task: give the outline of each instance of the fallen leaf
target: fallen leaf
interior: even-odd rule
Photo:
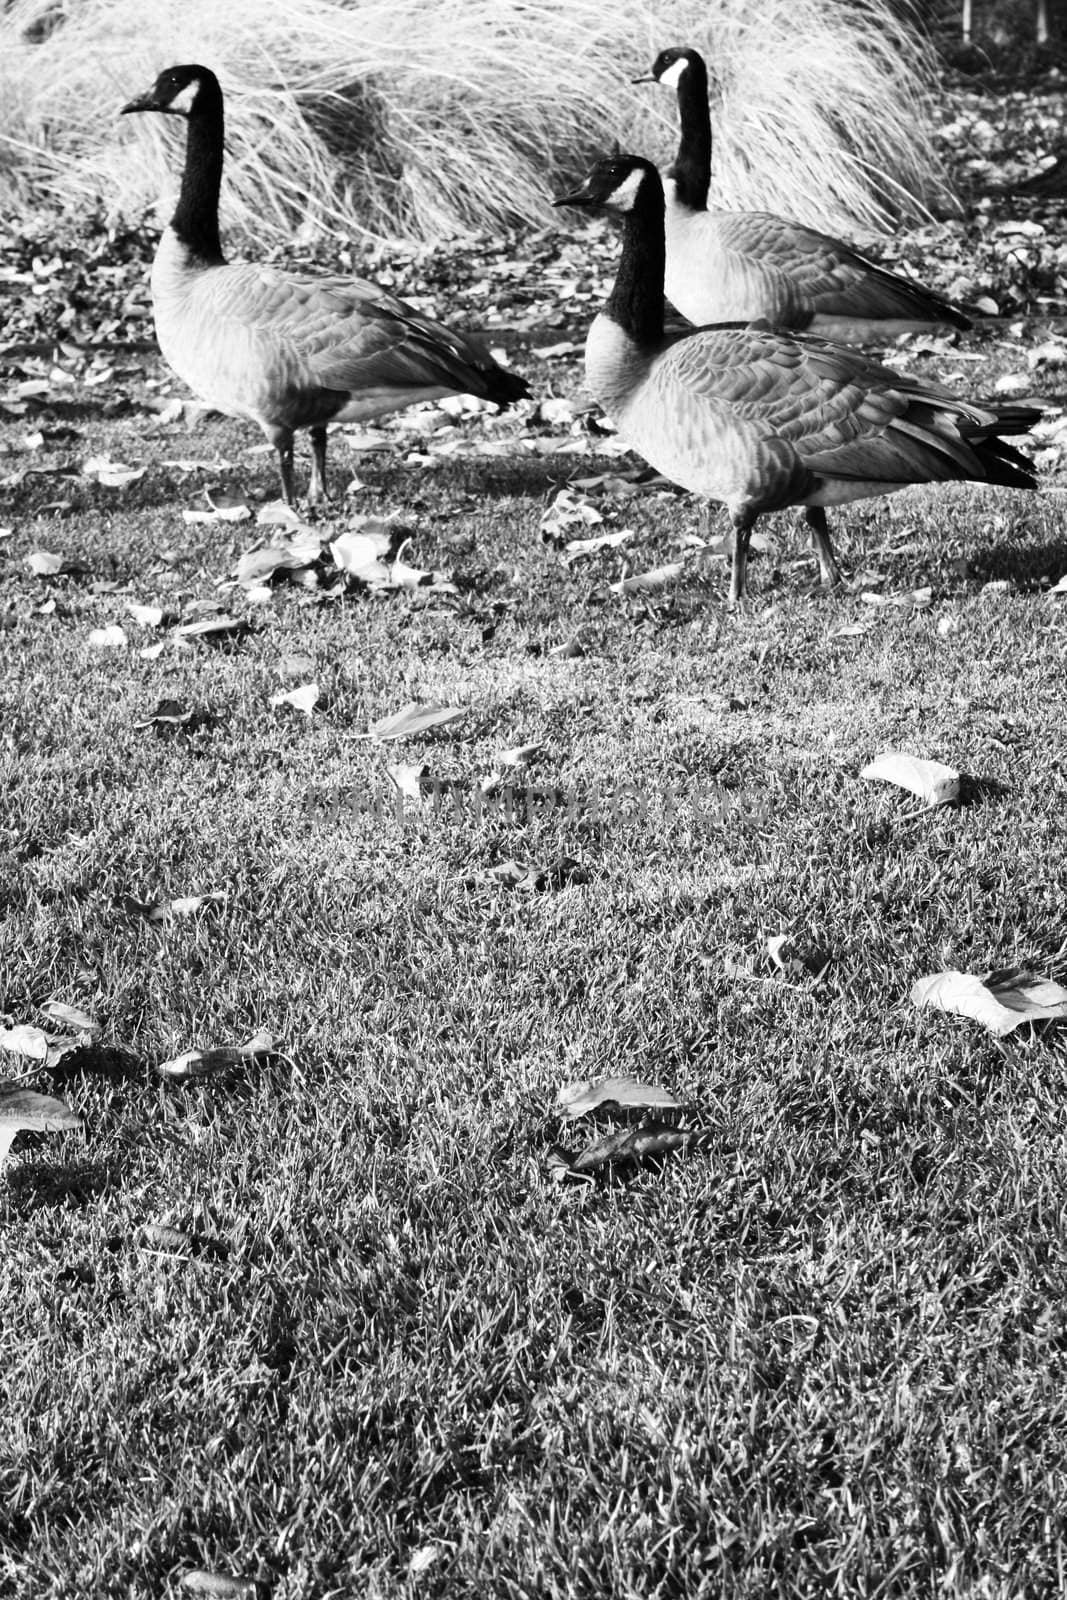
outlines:
[[[20,1024],[9,1029],[0,1028],[0,1049],[33,1060],[45,1060],[48,1052],[48,1037],[43,1030],[28,1024]]]
[[[422,798],[421,780],[428,774],[429,769],[426,763],[410,764],[399,763],[386,766],[386,773],[402,795],[420,802]]]
[[[248,624],[225,614],[206,618],[200,621],[181,625],[174,632],[179,636],[189,638],[203,638],[208,640],[219,637],[242,635],[248,631]]]
[[[200,895],[179,896],[163,902],[164,914],[179,917],[193,915],[205,906],[225,902],[227,892],[219,890]]]
[[[52,1020],[82,1031],[91,1033],[99,1031],[99,1024],[88,1014],[77,1008],[58,1001],[48,1001],[40,1007],[41,1011]]]
[[[197,714],[192,710],[185,709],[179,701],[168,697],[159,701],[154,711],[144,718],[132,724],[136,728],[143,728],[151,726],[169,726],[174,727],[187,725]]]
[[[606,1136],[572,1157],[558,1145],[549,1152],[549,1165],[555,1182],[572,1177],[581,1178],[603,1166],[635,1162],[670,1151],[697,1148],[706,1143],[709,1136],[704,1130],[682,1128],[650,1118],[636,1128],[625,1128]]]
[[[563,560],[569,565],[582,558],[604,549],[617,547],[633,536],[634,530],[630,528],[625,528],[615,532],[582,539],[571,539],[566,542],[563,553]]]
[[[81,564],[62,554],[43,550],[37,550],[28,555],[25,559],[33,575],[46,577],[55,575],[80,573],[86,570]]]
[[[914,794],[930,808],[955,801],[959,798],[960,776],[958,771],[939,762],[913,757],[901,752],[888,751],[882,754],[861,770],[861,778],[886,781],[897,785]]]
[[[310,715],[320,700],[320,690],[317,682],[311,682],[286,691],[278,691],[271,695],[269,703],[273,709],[286,705],[300,712]]]
[[[279,499],[262,505],[256,515],[256,524],[262,526],[279,526],[291,529],[301,528],[311,532],[309,525],[303,523],[295,509]]]
[[[545,748],[540,741],[498,751],[495,757],[495,764],[500,767],[520,767],[526,765]]]
[[[151,605],[145,605],[129,600],[126,604],[127,611],[138,625],[147,628],[156,628],[162,625],[165,615],[163,608]]]
[[[13,1085],[0,1084],[0,1168],[6,1159],[15,1136],[20,1130],[45,1131],[81,1127],[81,1117],[62,1100]]]
[[[540,521],[541,538],[546,542],[558,544],[563,542],[567,530],[577,526],[588,527],[600,525],[604,520],[603,515],[584,495],[565,488],[559,490],[551,504],[542,514]]]
[[[790,977],[813,976],[818,980],[824,975],[831,961],[825,950],[801,950],[791,935],[781,934],[769,937],[766,942],[767,952],[774,966]]]
[[[311,566],[319,559],[322,549],[321,541],[315,535],[285,546],[273,545],[242,554],[234,572],[237,582],[245,587],[259,587],[264,580],[280,572],[292,573]]]
[[[336,566],[348,575],[368,584],[386,585],[389,581],[389,570],[387,562],[397,536],[397,528],[388,524],[370,525],[373,519],[363,519],[358,527],[347,531],[330,543],[329,549]]]
[[[206,488],[204,492],[210,506],[217,519],[226,522],[238,523],[251,519],[252,512],[245,496],[239,492],[222,489]]]
[[[586,654],[579,634],[574,634],[560,644],[550,648],[548,655],[563,659],[571,659],[580,658]]]
[[[438,1559],[442,1552],[440,1546],[432,1544],[426,1544],[414,1551],[409,1559],[408,1566],[408,1572],[410,1576],[415,1577],[424,1572]]]
[[[223,902],[226,898],[226,892],[221,890],[199,895],[181,896],[158,902],[145,902],[124,892],[118,899],[119,908],[132,917],[138,917],[155,925],[172,917],[183,917],[192,915],[206,906]]]
[[[557,1096],[557,1103],[565,1117],[574,1119],[604,1106],[648,1107],[679,1108],[684,1104],[664,1088],[644,1084],[632,1076],[622,1076],[593,1081],[575,1081],[561,1087]]]
[[[83,462],[81,468],[82,475],[93,479],[105,487],[123,487],[144,477],[147,468],[136,468],[112,461],[105,457],[92,457]]]
[[[261,1030],[243,1046],[188,1050],[181,1055],[158,1065],[156,1069],[159,1074],[177,1080],[208,1077],[241,1065],[261,1055],[270,1054],[274,1048],[272,1036]]]
[[[434,703],[422,705],[411,701],[398,711],[371,724],[369,730],[370,736],[379,741],[410,737],[438,727],[443,727],[466,715],[470,708],[445,706]]]
[[[683,566],[681,562],[670,563],[624,578],[609,586],[613,593],[627,595],[658,590],[675,581],[682,574]]]
[[[254,1580],[205,1569],[191,1569],[182,1575],[180,1582],[182,1588],[191,1594],[215,1597],[219,1600],[256,1600],[257,1588]]]
[[[97,649],[126,649],[128,642],[127,637],[123,629],[115,623],[102,628],[91,629],[87,637],[87,641],[90,646]]]
[[[943,971],[916,981],[911,992],[911,1000],[918,1008],[931,1008],[975,1019],[1000,1038],[1028,1021],[1067,1020],[1067,989],[1054,981],[1021,968],[996,970],[983,976],[955,971]]]

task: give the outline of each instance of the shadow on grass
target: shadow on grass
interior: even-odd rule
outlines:
[[[959,803],[961,807],[977,806],[1004,798],[1012,793],[1011,786],[997,779],[961,773],[960,780]]]
[[[966,557],[966,574],[968,578],[982,582],[1008,580],[1021,588],[1036,588],[1045,580],[1057,581],[1067,569],[1067,541],[1060,539],[1048,543],[1028,545],[1004,542],[977,549]]]
[[[139,1057],[121,1047],[100,1045],[85,1045],[66,1053],[50,1072],[52,1090],[58,1094],[64,1093],[73,1082],[81,1082],[88,1077],[105,1080],[116,1086],[124,1086],[134,1081],[143,1080],[145,1069]]]
[[[118,1190],[122,1184],[122,1167],[115,1158],[100,1161],[78,1160],[68,1162],[28,1160],[31,1149],[28,1145],[22,1149],[20,1163],[8,1169],[6,1176],[7,1201],[16,1214],[23,1217],[40,1208],[61,1204],[80,1210],[105,1194]],[[44,1145],[48,1135],[27,1136],[27,1140],[36,1136]]]

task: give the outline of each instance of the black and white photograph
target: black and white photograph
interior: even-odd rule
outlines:
[[[0,1600],[1067,1600],[1067,10],[1061,0],[0,0]]]

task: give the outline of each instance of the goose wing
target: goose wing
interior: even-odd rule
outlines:
[[[740,421],[758,440],[783,440],[808,472],[837,479],[892,483],[987,476],[974,445],[997,432],[1001,419],[996,408],[964,402],[938,385],[919,383],[848,348],[754,325],[703,328],[669,346],[656,373],[677,393],[681,404]]]
[[[752,264],[751,270],[781,276],[792,316],[823,314],[858,319],[940,319],[963,322],[967,320],[931,291],[883,268],[842,241],[776,215],[764,212],[708,212],[721,249]]]
[[[231,318],[255,336],[285,351],[300,367],[305,382],[339,394],[367,389],[423,390],[435,386],[475,393],[485,392],[501,369],[471,340],[422,315],[380,287],[360,278],[306,277],[252,265],[233,264],[216,282],[215,315],[224,321]]]

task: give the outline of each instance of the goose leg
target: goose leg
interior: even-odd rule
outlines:
[[[834,555],[825,510],[819,506],[807,506],[804,511],[805,519],[811,531],[820,570],[820,581],[824,587],[833,587],[842,583],[842,576]]]
[[[292,505],[294,501],[293,474],[293,434],[291,430],[284,431],[278,430],[272,439],[278,454],[278,461],[283,501],[288,505]]]
[[[308,494],[309,502],[315,503],[322,499],[328,499],[326,484],[326,458],[327,430],[325,426],[310,428],[310,436],[312,451],[312,470]]]
[[[732,514],[731,519],[734,536],[731,579],[728,603],[730,609],[734,609],[741,598],[745,596],[748,548],[750,535],[756,519],[752,512],[742,511]]]

